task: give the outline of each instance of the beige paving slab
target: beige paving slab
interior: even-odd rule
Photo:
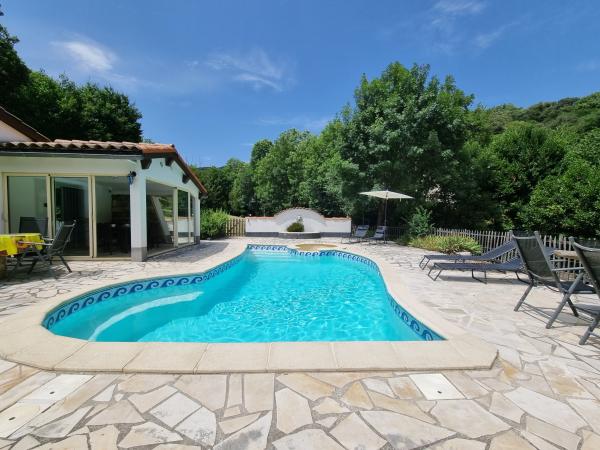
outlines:
[[[117,441],[119,433],[118,429],[113,425],[108,425],[108,426],[98,429],[94,431],[89,434],[89,442],[91,450],[117,450]]]
[[[15,347],[16,351],[8,356],[11,361],[46,370],[51,370],[59,363],[70,356],[83,346],[87,342],[81,340],[62,337],[58,338],[44,330],[40,328],[41,332],[38,334],[32,330],[28,330],[24,335],[29,335],[30,331],[36,339],[31,339],[31,342],[27,337],[24,341],[27,345],[19,345]]]
[[[274,387],[274,374],[245,374],[243,379],[244,401],[244,407],[249,412],[257,412],[273,409]]]
[[[214,447],[217,431],[216,418],[214,413],[206,408],[203,407],[194,413],[178,425],[176,431],[186,436],[194,442],[199,443],[210,448]]]
[[[219,344],[209,344],[206,349],[202,357],[195,368],[195,373],[201,373],[230,372],[234,371],[245,372],[263,372],[267,370],[267,366],[269,351],[269,344],[263,343],[223,343]]]
[[[505,394],[507,398],[529,414],[548,423],[572,432],[587,424],[566,404],[533,391],[520,387],[517,389]]]
[[[182,375],[174,386],[176,388],[198,401],[202,405],[213,411],[224,407],[227,385],[227,375],[213,375],[203,374],[201,375]]]
[[[150,414],[169,427],[172,428],[196,411],[200,409],[201,405],[180,393],[176,393],[155,407],[150,412]]]
[[[227,435],[237,431],[245,427],[255,421],[259,417],[260,413],[253,413],[255,414],[250,414],[232,418],[227,420],[223,420],[219,422],[219,428]]]
[[[400,448],[409,450],[425,446],[455,435],[454,431],[426,423],[398,413],[382,411],[360,411],[359,415],[395,448]]]
[[[336,369],[337,365],[334,355],[332,343],[326,342],[275,342],[270,345],[268,368],[271,371],[313,370],[332,370]]]
[[[443,426],[450,429],[455,430],[471,438],[478,438],[484,436],[497,434],[502,431],[508,430],[512,427],[506,423],[487,411],[474,401],[470,400],[441,400],[432,408],[431,413],[439,422]]]
[[[338,365],[338,370],[365,370],[382,369],[386,370],[391,369],[402,369],[406,367],[404,363],[396,353],[391,342],[334,342],[333,347],[334,355]]]
[[[142,413],[146,412],[156,405],[174,394],[177,390],[171,386],[165,385],[155,390],[144,394],[137,393],[130,395],[128,399],[136,408],[136,409]]]
[[[285,388],[275,393],[276,401],[276,425],[278,429],[287,434],[288,434],[301,427],[312,423],[312,417],[308,401],[303,397],[288,388]]]
[[[84,346],[79,349],[69,357],[57,364],[55,368],[62,371],[92,371],[115,372],[121,372],[124,366],[132,360],[141,350],[144,344],[138,343],[123,343],[101,342],[87,342]]]
[[[118,390],[130,393],[141,393],[153,390],[161,386],[175,382],[176,378],[174,375],[168,374],[135,374],[137,375],[130,376],[125,380],[118,384]]]
[[[142,372],[159,373],[193,373],[196,366],[200,360],[206,349],[207,344],[203,343],[146,343],[141,350],[132,360],[127,363],[123,369],[124,372],[131,372],[138,373]]]
[[[348,449],[377,450],[385,445],[386,441],[373,432],[357,414],[355,413],[349,415],[334,428],[330,432],[334,437]]]
[[[303,373],[290,373],[277,376],[277,381],[297,392],[310,400],[315,401],[323,397],[332,395],[334,391],[334,387],[313,377]]]

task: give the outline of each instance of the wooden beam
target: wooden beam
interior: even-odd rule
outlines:
[[[182,181],[185,185],[189,180],[190,179],[188,175],[184,174],[182,176]]]
[[[165,160],[166,166],[170,167],[175,160],[175,158],[171,157],[166,157]]]
[[[152,159],[148,158],[146,158],[141,161],[141,168],[145,170],[149,168],[152,162]]]

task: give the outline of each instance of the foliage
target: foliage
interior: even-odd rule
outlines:
[[[303,223],[299,222],[294,222],[288,226],[287,229],[288,232],[304,232],[304,227]]]
[[[415,211],[411,217],[408,223],[408,235],[413,238],[422,237],[430,233],[432,228],[431,219],[431,211],[430,211],[423,207],[417,207]]]
[[[531,199],[521,213],[521,219],[526,228],[540,230],[547,233],[569,233],[576,236],[585,237],[600,236],[600,129],[596,129],[583,135],[577,143],[570,149],[561,165],[560,173],[552,174],[542,180],[535,188],[531,195]]]
[[[226,228],[230,215],[221,209],[203,209],[201,213],[201,229],[202,235],[212,239],[225,236]]]
[[[414,238],[409,241],[410,246],[431,251],[435,251],[447,254],[455,254],[461,252],[467,251],[473,254],[477,254],[481,253],[481,247],[477,241],[471,238],[459,236],[444,236],[428,235],[426,236]]]
[[[14,46],[18,41],[16,37],[10,35],[4,26],[0,26],[0,105],[26,122],[51,139],[70,139],[139,142],[142,137],[140,120],[142,115],[126,96],[110,87],[102,87],[93,83],[77,85],[62,74],[57,80],[49,76],[42,71],[30,71],[15,51]]]
[[[537,184],[547,176],[556,174],[559,170],[561,161],[566,153],[570,135],[563,131],[555,131],[536,124],[521,122],[513,122],[504,131],[493,138],[489,146],[485,147],[479,156],[488,169],[487,185],[481,186],[493,193],[493,197],[501,209],[500,223],[496,224],[496,228],[502,227],[506,229],[519,228],[524,225],[520,219],[519,214],[528,202],[531,194]]]
[[[345,132],[345,140],[341,152],[342,157],[350,163],[343,172],[346,198],[350,201],[354,199],[354,209],[358,208],[358,193],[365,190],[388,189],[406,193],[415,197],[414,206],[427,203],[434,204],[443,223],[444,209],[453,206],[455,190],[454,181],[464,158],[461,151],[467,137],[468,107],[473,100],[456,87],[452,78],[448,76],[442,83],[437,77],[429,75],[429,67],[415,65],[409,70],[397,62],[388,66],[381,76],[370,81],[364,77],[355,93],[356,106],[351,112]],[[390,202],[390,207],[395,208],[396,204]]]
[[[25,64],[18,55],[14,47],[19,41],[17,37],[11,35],[5,27],[0,24],[0,100],[1,106],[7,106],[6,100],[13,97],[15,89],[27,82],[29,74],[29,70]],[[0,9],[0,17],[4,15]]]

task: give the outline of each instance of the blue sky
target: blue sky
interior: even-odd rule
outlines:
[[[190,163],[201,165],[222,165],[230,156],[248,160],[252,144],[260,138],[274,139],[283,130],[293,127],[318,132],[352,97],[362,73],[374,78],[393,60],[407,65],[428,63],[437,76],[453,75],[461,89],[476,96],[476,102],[489,106],[508,102],[523,106],[542,101],[589,94],[600,89],[600,8],[596,0],[550,1],[526,0],[337,1],[279,0],[250,1],[118,0],[89,1],[77,0],[3,0],[3,23],[22,40],[16,48],[30,67],[55,75],[63,72],[78,82],[90,80],[110,85],[128,94],[143,113],[143,135],[156,141],[174,143]]]

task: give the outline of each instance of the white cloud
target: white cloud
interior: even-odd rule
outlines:
[[[66,54],[78,66],[80,70],[94,72],[92,71],[108,72],[112,70],[118,57],[111,51],[98,44],[91,41],[81,40],[70,40],[68,41],[59,41],[53,42],[53,45]]]
[[[242,83],[246,83],[256,90],[260,90],[264,88],[269,88],[275,91],[282,91],[292,83],[293,79],[290,73],[290,64],[282,60],[274,60],[262,49],[257,48],[245,53],[228,53],[224,52],[214,53],[210,56],[206,62],[207,66],[214,70],[229,74],[231,80]]]
[[[317,118],[311,118],[307,116],[302,115],[291,117],[286,118],[278,117],[263,118],[258,120],[257,124],[265,126],[279,126],[290,127],[317,132],[321,130],[332,120],[332,116],[325,116]]]
[[[476,14],[482,11],[486,6],[485,2],[474,0],[440,0],[434,5],[434,9],[445,14],[454,15],[469,15]]]
[[[576,66],[577,70],[580,71],[587,72],[600,71],[600,60],[594,59],[590,59],[592,60],[585,61],[581,63]]]
[[[474,41],[475,45],[481,49],[485,49],[491,46],[495,42],[503,36],[509,29],[518,24],[518,21],[514,21],[503,25],[492,31],[487,33],[482,33],[475,36]]]

